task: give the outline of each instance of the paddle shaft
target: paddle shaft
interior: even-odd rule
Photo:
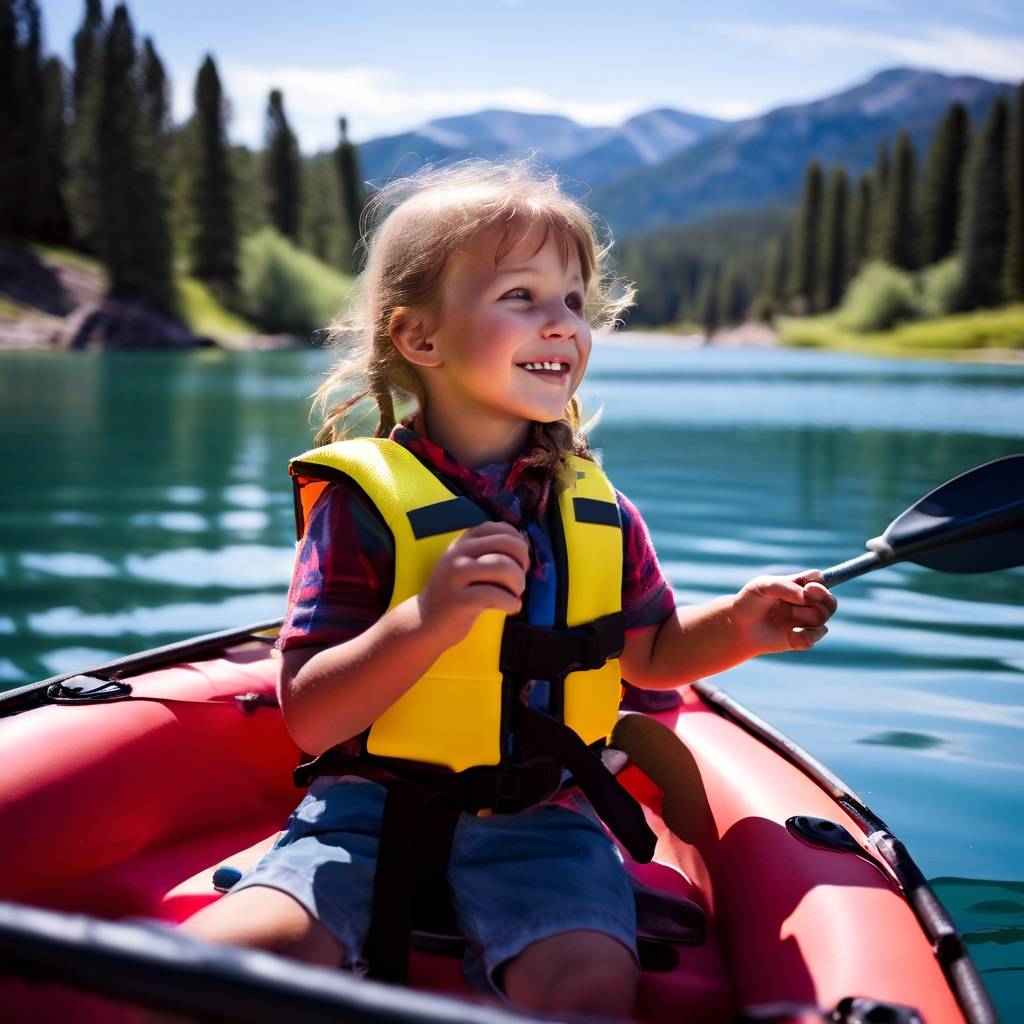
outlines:
[[[913,561],[916,556],[937,548],[1020,527],[1022,512],[1019,504],[1013,503],[993,514],[990,510],[967,519],[962,519],[954,525],[942,520],[916,537],[912,542],[903,542],[895,552],[882,537],[868,542],[871,551],[823,570],[824,584],[830,588],[867,573],[903,561]]]
[[[880,555],[873,551],[866,553],[822,571],[824,577],[823,584],[830,589],[835,586],[884,566],[892,563],[883,560]]]

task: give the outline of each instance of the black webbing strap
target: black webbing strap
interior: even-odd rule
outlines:
[[[617,657],[622,653],[625,638],[623,613],[615,612],[577,627],[558,629],[535,626],[506,619],[498,664],[502,672],[526,679],[559,679],[574,671],[598,669],[609,659]]]
[[[407,936],[411,926],[412,860],[414,844],[411,839],[424,813],[431,794],[400,779],[388,787],[382,818],[374,882],[372,922],[363,951],[373,975],[383,980],[401,982],[408,974],[408,943],[401,938]]]
[[[517,709],[518,719],[517,735],[525,741],[533,752],[542,751],[553,756],[572,773],[574,783],[578,785],[603,821],[636,861],[647,864],[653,857],[657,837],[648,826],[640,805],[604,766],[599,758],[575,732],[547,715],[526,707]]]
[[[401,778],[388,783],[380,834],[373,895],[373,917],[364,949],[371,976],[383,981],[404,982],[408,976],[410,950],[409,941],[417,893],[422,903],[428,892],[443,900],[447,895],[447,867],[450,860],[452,840],[460,811],[449,804],[444,795]]]
[[[408,781],[445,796],[449,804],[470,813],[485,809],[498,813],[516,813],[543,801],[558,791],[563,769],[555,756],[543,756],[505,765],[473,767],[460,772],[383,757],[361,757],[333,748],[316,757],[304,761],[293,771],[296,787],[305,788],[319,775],[358,775],[386,785],[392,777]]]

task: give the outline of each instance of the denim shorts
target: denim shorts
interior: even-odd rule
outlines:
[[[636,923],[634,899],[621,856],[598,823],[582,812],[557,804],[543,804],[518,814],[483,817],[461,814],[454,835],[448,876],[458,925],[468,939],[463,971],[469,981],[484,991],[501,993],[494,981],[495,969],[540,939],[578,929],[599,931],[616,939],[636,956]],[[289,819],[284,833],[262,860],[233,887],[232,892],[251,886],[268,886],[288,893],[332,933],[346,951],[346,966],[365,973],[362,951],[370,925],[374,874],[385,791],[378,783],[352,777],[324,776],[316,779]]]

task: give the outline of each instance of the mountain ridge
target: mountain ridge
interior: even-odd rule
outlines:
[[[879,142],[892,140],[898,130],[908,130],[921,162],[939,121],[952,101],[962,101],[976,126],[996,95],[1010,91],[1012,84],[974,75],[951,75],[928,69],[892,66],[835,93],[810,101],[784,104],[750,118],[728,121],[667,107],[642,112],[615,126],[582,126],[566,116],[491,110],[430,121],[419,130],[364,142],[359,148],[366,178],[375,186],[427,163],[446,164],[471,155],[489,159],[538,153],[543,162],[570,181],[590,188],[586,203],[604,218],[618,238],[684,223],[719,212],[796,202],[806,164],[813,156],[826,164],[840,164],[853,176],[873,166]]]

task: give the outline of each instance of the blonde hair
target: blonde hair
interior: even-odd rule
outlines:
[[[498,164],[472,158],[444,168],[426,168],[412,176],[393,181],[372,196],[361,219],[366,265],[356,282],[347,309],[330,327],[327,342],[344,344],[346,351],[314,394],[314,407],[324,418],[315,443],[326,444],[346,436],[345,417],[364,399],[373,398],[380,412],[376,436],[387,436],[395,423],[395,403],[413,397],[423,409],[425,395],[420,377],[391,341],[390,330],[394,311],[405,306],[439,315],[448,258],[485,229],[503,230],[494,257],[496,265],[520,244],[538,224],[555,233],[566,261],[574,244],[578,252],[584,286],[584,315],[593,328],[612,327],[633,300],[634,287],[610,273],[610,233],[604,243],[598,218],[565,192],[556,175],[539,167],[533,158]],[[559,422],[535,425],[531,439],[538,476],[555,478],[565,453],[591,456],[581,422],[581,405],[574,395]],[[332,405],[332,396],[342,388],[350,395]]]

